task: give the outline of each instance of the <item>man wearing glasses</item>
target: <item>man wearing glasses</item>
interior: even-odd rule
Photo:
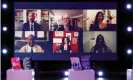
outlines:
[[[73,26],[71,26],[71,20],[69,15],[68,14],[64,14],[62,17],[63,26],[60,27],[56,30],[59,31],[74,31],[75,30]]]

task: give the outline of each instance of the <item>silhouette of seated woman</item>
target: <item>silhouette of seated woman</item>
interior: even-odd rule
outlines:
[[[111,49],[107,46],[103,36],[102,36],[100,33],[97,37],[95,46],[93,47],[92,48],[90,52],[91,53],[112,53]]]

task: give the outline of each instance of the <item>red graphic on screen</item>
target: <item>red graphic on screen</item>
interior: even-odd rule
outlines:
[[[16,57],[13,57],[12,59],[11,57],[12,69],[21,69],[21,67],[20,58]]]

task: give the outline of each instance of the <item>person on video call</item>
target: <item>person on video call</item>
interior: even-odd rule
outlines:
[[[35,39],[33,35],[31,34],[30,34],[27,39],[27,44],[20,49],[19,52],[32,53],[43,53],[45,51],[41,48],[42,47],[36,44],[35,43]]]
[[[25,31],[40,31],[40,25],[39,24],[35,22],[35,17],[34,13],[30,12],[28,15],[28,22],[24,23],[23,28],[22,30]]]
[[[107,46],[103,36],[100,34],[99,34],[96,39],[96,43],[94,47],[93,46],[90,52],[93,53],[112,53],[111,49]]]
[[[97,13],[95,19],[94,24],[90,26],[90,30],[95,30],[93,31],[97,30],[95,31],[100,30],[106,30],[107,28],[107,23],[105,23],[103,22],[104,18],[104,16],[103,11],[102,13],[101,11]]]
[[[69,46],[70,40],[68,37],[64,37],[62,40],[62,44],[60,48],[60,52],[63,53],[72,53],[72,50],[70,44]]]
[[[56,30],[59,31],[74,31],[75,30],[73,25],[72,27],[71,24],[71,20],[69,15],[68,14],[64,14],[62,17],[63,26],[60,27]]]

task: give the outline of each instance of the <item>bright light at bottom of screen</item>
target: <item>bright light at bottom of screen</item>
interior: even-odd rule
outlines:
[[[104,78],[97,78],[97,80],[104,80]]]
[[[66,78],[62,79],[65,80],[69,80],[67,76]]]

